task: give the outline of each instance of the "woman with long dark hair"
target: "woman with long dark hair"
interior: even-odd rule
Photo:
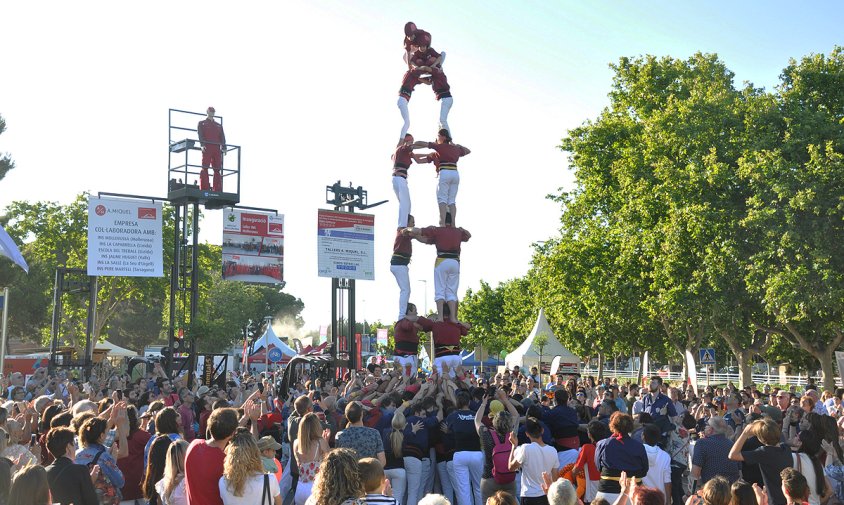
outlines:
[[[158,412],[155,417],[155,432],[157,436],[165,435],[169,437],[171,441],[182,439],[182,419],[178,412],[172,407],[165,407]],[[146,444],[144,451],[144,468],[147,464],[148,453],[155,437],[151,437]]]
[[[792,454],[794,461],[794,467],[806,478],[810,491],[808,502],[811,505],[819,505],[829,497],[832,492],[832,488],[827,481],[824,475],[823,468],[820,458],[821,448],[821,437],[811,430],[803,430],[798,435],[799,447],[798,452]]]
[[[149,505],[158,505],[162,503],[161,499],[156,488],[156,483],[163,478],[166,465],[168,449],[173,442],[167,435],[158,435],[153,441],[150,448],[147,465],[145,470],[142,488],[143,492],[143,497],[148,501]]]
[[[41,448],[41,465],[46,466],[53,462],[53,458],[47,449],[46,444],[46,438],[51,426],[52,419],[62,412],[62,407],[58,405],[53,404],[46,407],[42,413],[39,424],[38,434],[39,432],[38,441],[39,445]]]
[[[117,463],[125,478],[125,482],[121,491],[124,501],[137,500],[143,497],[141,486],[144,480],[144,450],[151,437],[150,433],[140,428],[138,412],[134,405],[128,405],[127,414],[129,425],[129,434],[127,438],[128,449],[126,457],[118,458]]]

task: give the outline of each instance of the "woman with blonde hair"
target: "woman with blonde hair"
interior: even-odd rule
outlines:
[[[394,412],[390,428],[383,429],[383,440],[385,451],[386,464],[384,470],[385,476],[389,479],[393,492],[393,497],[396,501],[397,505],[404,505],[405,502],[404,497],[406,490],[406,473],[403,460],[404,452],[404,430],[407,423],[406,418],[400,409]]]
[[[235,433],[225,450],[224,470],[218,484],[221,497],[224,505],[282,505],[278,480],[264,473],[261,455],[254,437],[247,431],[242,429]]]
[[[318,417],[312,412],[305,415],[299,422],[297,438],[294,442],[293,447],[298,465],[299,475],[294,500],[295,505],[303,505],[311,494],[315,479],[320,470],[320,465],[324,455],[329,452],[328,438],[330,434],[330,430],[324,430]]]
[[[327,454],[322,462],[321,467],[313,488],[314,492],[311,497],[307,500],[306,505],[365,505],[365,490],[360,475],[357,454],[353,449],[342,448],[332,450]]]
[[[187,505],[184,476],[185,470],[184,462],[189,443],[184,440],[179,440],[170,444],[167,451],[165,468],[163,478],[155,483],[155,489],[162,501],[163,505]]]

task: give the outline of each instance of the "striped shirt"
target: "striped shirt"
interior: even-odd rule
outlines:
[[[380,494],[373,493],[371,494],[366,494],[365,498],[365,502],[370,505],[375,504],[396,505],[396,501],[395,498],[387,496]]]

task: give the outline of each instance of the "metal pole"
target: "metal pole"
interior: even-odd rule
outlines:
[[[85,366],[84,371],[86,380],[90,379],[91,370],[93,363],[93,353],[96,343],[91,341],[96,323],[96,311],[98,284],[98,279],[96,275],[89,278],[89,305],[87,327],[85,358],[84,362]]]
[[[199,274],[198,255],[199,211],[199,204],[194,202],[193,211],[192,261],[191,272],[191,288],[190,311],[190,322],[191,326],[188,363],[188,379],[187,384],[189,388],[194,381],[196,370],[196,335],[193,328],[198,310],[198,276]]]
[[[174,205],[174,221],[173,254],[171,271],[169,316],[168,343],[168,347],[171,353],[170,358],[165,360],[165,368],[168,379],[172,377],[172,365],[173,361],[172,356],[176,324],[176,300],[178,293],[180,284],[181,240],[180,227],[182,205]]]
[[[0,377],[4,376],[4,365],[6,352],[7,332],[8,301],[9,292],[8,287],[5,287],[3,291],[3,300],[2,323],[2,342],[0,342]]]
[[[54,372],[57,359],[58,343],[60,329],[59,327],[61,318],[62,306],[62,301],[61,292],[64,281],[64,275],[65,269],[59,266],[56,271],[54,290],[53,310],[51,330],[51,358],[49,368],[50,373]]]
[[[269,341],[268,336],[265,340],[265,372],[269,374]],[[272,322],[272,318],[264,318],[267,323],[267,328],[265,331],[265,336],[271,328]]]

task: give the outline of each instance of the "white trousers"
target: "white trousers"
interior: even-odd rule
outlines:
[[[409,269],[408,265],[391,265],[390,270],[395,278],[400,291],[399,296],[399,309],[396,321],[401,321],[405,316],[411,292],[411,285],[409,279]]]
[[[404,468],[396,468],[394,469],[388,469],[384,471],[386,478],[389,479],[393,493],[393,497],[396,501],[396,505],[405,505],[406,483],[407,483],[406,476],[406,472]]]
[[[393,188],[399,203],[398,220],[397,228],[406,228],[408,224],[408,217],[411,212],[411,203],[407,180],[405,177],[393,176],[392,179]]]
[[[450,503],[454,503],[454,494],[455,486],[453,478],[453,461],[446,462],[445,461],[437,463],[437,470],[441,487],[442,494],[448,499]]]
[[[456,202],[456,197],[459,187],[460,178],[458,170],[440,170],[438,177],[438,182],[436,195],[438,204],[454,205]]]
[[[452,107],[453,103],[453,97],[448,97],[440,99],[441,105],[440,115],[439,122],[439,129],[446,129],[451,137],[454,136],[452,131],[449,127],[448,122],[448,115]]]
[[[483,505],[480,489],[480,481],[483,473],[484,461],[484,454],[480,451],[462,451],[454,453],[453,464],[453,470],[455,489],[455,496],[457,501],[457,505]]]
[[[403,457],[407,479],[407,504],[417,504],[420,499],[425,495],[425,487],[428,473],[431,471],[429,459],[420,460],[414,457]]]
[[[435,292],[435,301],[457,301],[457,291],[459,287],[460,264],[457,259],[449,258],[438,259],[434,270]]]
[[[436,357],[434,363],[437,370],[438,374],[442,376],[443,372],[443,364],[447,365],[450,378],[454,379],[456,375],[455,370],[457,367],[462,365],[462,361],[459,355],[448,355],[450,356]]]
[[[410,368],[410,378],[416,377],[417,373],[418,361],[418,356],[394,356],[394,361],[401,367],[403,375],[405,373],[405,369],[409,364]]]
[[[400,141],[404,139],[409,129],[410,123],[409,113],[408,106],[408,101],[404,96],[399,96],[397,103],[399,109],[403,120],[403,125],[399,139]]]
[[[298,482],[294,498],[294,505],[304,505],[312,493],[314,481],[305,483],[301,482]]]
[[[429,458],[430,464],[429,470],[425,484],[424,489],[426,495],[432,493],[435,486],[435,482],[437,475],[436,451],[433,447],[429,449]]]

